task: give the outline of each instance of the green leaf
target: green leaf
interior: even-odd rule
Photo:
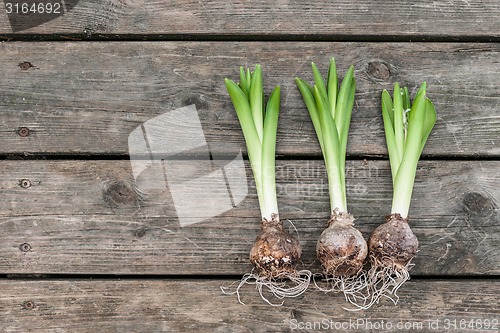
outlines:
[[[422,141],[424,134],[424,126],[426,115],[426,101],[425,90],[416,96],[416,97],[409,113],[407,138],[405,148],[405,154],[403,157],[408,156],[406,157],[412,156],[411,160],[418,162],[420,155]]]
[[[280,88],[278,85],[273,91],[268,101],[265,117],[262,150],[262,182],[263,186],[262,191],[266,214],[277,214],[278,210],[276,196],[275,163],[276,141],[280,104]]]
[[[338,81],[336,65],[335,59],[332,57],[329,64],[327,80],[327,90],[328,100],[330,108],[330,112],[333,119],[335,119],[336,106],[337,102],[338,86]]]
[[[259,142],[258,146],[260,146],[260,141],[258,138],[257,132],[252,118],[250,105],[246,96],[242,90],[235,82],[231,80],[226,78],[225,80],[225,84],[240,122],[245,139],[249,139],[251,144],[255,145],[257,139]]]
[[[295,81],[304,101],[305,104],[308,111],[319,142],[321,149],[324,155],[324,149],[323,136],[321,128],[321,124],[318,111],[316,107],[316,103],[314,99],[313,93],[313,89],[308,83],[301,79],[297,77]]]
[[[403,108],[405,111],[410,109],[411,107],[411,102],[408,89],[406,86],[403,89]]]
[[[351,80],[351,86],[348,93],[345,105],[345,109],[338,109],[337,114],[337,119],[342,113],[343,117],[339,122],[341,126],[340,132],[338,133],[339,137],[339,147],[340,151],[339,154],[340,158],[339,165],[341,169],[342,179],[344,183],[345,173],[345,164],[347,148],[347,143],[352,111],[354,104],[356,85],[356,80],[353,76]]]
[[[416,96],[415,98],[422,93],[425,93],[426,91],[426,82],[423,82],[418,91],[417,92]]]
[[[393,135],[394,133],[394,111],[392,98],[388,91],[385,88],[382,93],[382,107],[386,109],[389,117],[392,131]]]
[[[407,217],[408,215],[416,172],[418,162],[422,148],[423,129],[426,113],[426,105],[425,88],[416,97],[409,113],[406,141],[402,158],[394,183],[392,213],[399,213],[403,217]]]
[[[343,80],[340,87],[336,109],[336,112],[334,120],[336,125],[339,136],[339,140],[343,143],[347,141],[347,134],[350,122],[351,115],[352,111],[351,98],[352,96],[352,104],[355,90],[355,80],[353,87],[354,71],[354,66],[350,66],[350,67]],[[346,139],[340,139],[341,137]]]
[[[382,94],[382,114],[384,122],[384,127],[391,166],[393,182],[393,190],[392,213],[399,213],[403,217],[407,217],[409,210],[418,162],[425,144],[436,121],[436,112],[432,103],[426,96],[426,83],[424,82],[419,89],[412,105],[411,103],[407,87],[401,91],[398,84],[395,84],[394,93],[394,104],[393,106],[389,93],[384,90]],[[407,126],[404,140],[403,155],[400,154],[401,149],[396,148],[402,144],[401,135],[397,125],[402,123],[400,109],[409,110],[406,115]],[[394,105],[394,115],[391,117],[391,110]]]
[[[390,121],[392,133],[394,134],[394,112],[392,98],[386,89],[384,89],[382,93],[382,110],[386,109]]]
[[[253,120],[260,140],[262,143],[264,121],[263,118],[263,102],[264,98],[263,93],[263,83],[261,66],[257,64],[251,78],[251,83],[249,93],[249,99],[252,115]]]
[[[422,152],[426,142],[436,122],[436,112],[434,107],[431,101],[427,98],[425,100],[425,117],[422,128],[422,136],[420,154]]]
[[[260,140],[253,121],[250,105],[247,97],[239,86],[231,80],[226,78],[225,81],[225,85],[231,99],[238,118],[239,120],[247,148],[248,155],[252,169],[259,199],[259,204],[261,208],[264,207],[262,191],[262,178],[261,174],[262,166],[261,162],[262,156],[262,148]]]
[[[308,110],[320,144],[325,161],[328,176],[331,210],[337,208],[343,211],[347,211],[345,180],[345,164],[347,141],[355,95],[356,83],[354,76],[354,66],[350,67],[339,88],[335,59],[331,57],[329,65],[326,86],[316,65],[312,62],[312,69],[316,86],[312,87],[298,77],[296,82]]]
[[[394,122],[393,109],[393,105],[391,97],[389,93],[384,89],[382,93],[382,113],[387,146],[388,148],[391,170],[392,178],[394,183],[396,176],[401,160],[397,149],[394,129],[393,120]]]
[[[393,124],[394,128],[396,148],[398,152],[398,156],[403,156],[405,143],[405,129],[403,103],[402,93],[399,84],[395,82],[394,89],[393,98],[394,118],[394,122]]]
[[[338,208],[340,211],[347,212],[347,205],[345,191],[345,183],[342,182],[343,177],[341,174],[341,169],[339,165],[340,160],[339,151],[340,153],[337,129],[334,121],[327,107],[327,101],[321,94],[317,86],[314,86],[314,97],[316,102],[316,106],[319,113],[324,145],[324,156],[328,177],[331,210]]]
[[[243,67],[241,65],[240,70],[240,80],[239,85],[242,90],[247,97],[248,99],[249,94],[249,90],[250,82],[248,81],[247,80],[245,71]]]
[[[313,61],[312,66],[313,74],[315,82],[315,85],[323,98],[326,100],[327,100],[327,91],[324,83],[323,78],[318,68],[314,62]]]

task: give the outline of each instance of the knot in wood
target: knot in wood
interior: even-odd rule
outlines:
[[[208,109],[209,107],[209,103],[199,95],[191,95],[183,99],[183,105],[187,106],[192,105],[194,104],[198,110]]]
[[[121,182],[114,182],[107,187],[103,192],[104,201],[112,208],[118,208],[137,207],[138,201],[137,195],[135,191],[128,184]]]
[[[376,61],[368,63],[367,74],[371,77],[378,80],[388,80],[391,74],[388,66],[382,62]]]
[[[463,207],[466,212],[472,215],[483,216],[487,216],[491,215],[494,209],[494,204],[491,199],[480,193],[475,192],[471,192],[465,194],[462,200]]]

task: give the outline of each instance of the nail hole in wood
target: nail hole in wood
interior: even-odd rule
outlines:
[[[26,127],[20,127],[18,130],[18,135],[22,137],[26,137],[29,136],[30,132],[30,130]]]
[[[141,227],[141,228],[134,230],[133,235],[138,238],[140,238],[144,237],[147,231],[147,228],[145,227]]]
[[[33,301],[25,301],[23,304],[23,308],[27,310],[31,310],[34,309],[35,305]]]
[[[23,188],[28,188],[32,186],[30,185],[32,185],[30,180],[28,179],[22,179],[20,182],[20,186]]]
[[[24,243],[20,245],[19,248],[22,252],[29,252],[31,249],[31,245],[27,243]]]
[[[27,70],[33,67],[34,67],[30,62],[24,61],[26,62],[22,62],[17,66],[19,66],[21,70]]]

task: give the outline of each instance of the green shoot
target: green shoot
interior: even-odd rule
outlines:
[[[333,57],[330,61],[326,86],[317,66],[313,63],[312,67],[315,83],[313,87],[299,77],[295,79],[296,83],[306,105],[322,151],[327,171],[330,197],[330,204],[332,211],[336,209],[342,212],[347,212],[347,206],[345,180],[345,164],[347,140],[355,94],[356,81],[354,77],[354,67],[351,66],[345,76],[339,90],[335,59]]]
[[[430,100],[426,97],[426,84],[425,82],[420,86],[412,105],[409,96],[408,90],[405,86],[402,91],[398,84],[395,84],[393,100],[385,89],[382,94],[382,113],[393,182],[393,196],[392,209],[391,213],[398,213],[405,219],[408,215],[409,209],[414,182],[418,161],[425,144],[436,121],[436,112],[434,107]]]
[[[248,155],[254,177],[262,218],[271,221],[273,214],[278,215],[275,174],[275,160],[276,138],[280,105],[280,90],[277,86],[273,91],[264,110],[265,103],[264,99],[261,66],[257,64],[253,72],[240,67],[240,80],[239,84],[229,79],[225,78],[225,84],[238,117],[246,143]]]

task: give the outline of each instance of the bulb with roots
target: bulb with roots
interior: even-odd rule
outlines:
[[[371,235],[368,242],[370,255],[371,269],[367,274],[368,284],[368,296],[367,301],[362,304],[358,304],[358,309],[368,309],[374,304],[379,302],[382,297],[386,297],[393,301],[396,305],[399,298],[397,294],[398,289],[410,278],[409,271],[412,266],[411,261],[418,251],[418,240],[412,231],[408,223],[408,218],[404,218],[399,214],[395,213],[387,216],[387,222],[381,225],[374,230]]]
[[[354,219],[351,214],[334,210],[328,223],[328,227],[323,231],[318,241],[316,250],[318,259],[319,259],[324,270],[325,275],[332,276],[345,276],[350,277],[356,275],[362,270],[363,264],[368,252],[367,244],[361,233],[354,226]]]
[[[344,293],[347,301],[358,303],[360,299],[365,299],[363,292],[366,287],[366,279],[363,270],[363,265],[368,253],[368,246],[360,231],[354,227],[354,219],[351,214],[335,209],[328,223],[328,227],[323,231],[318,241],[316,250],[318,258],[322,266],[327,284],[327,288],[317,286],[324,291],[339,291]]]
[[[296,268],[300,260],[302,250],[299,241],[284,229],[283,223],[279,218],[277,214],[273,214],[271,220],[263,219],[261,223],[261,229],[250,252],[250,260],[254,267],[251,273],[245,274],[234,292],[227,292],[222,287],[222,291],[227,294],[236,294],[240,303],[245,304],[241,301],[240,294],[240,290],[243,285],[248,284],[254,284],[259,292],[262,299],[270,305],[282,305],[284,302],[274,303],[269,300],[264,293],[265,290],[278,299],[283,299],[289,297],[298,297],[306,291],[309,285],[312,273],[307,270],[298,271]]]
[[[400,214],[390,214],[387,219],[388,221],[375,229],[371,235],[369,241],[369,248],[372,260],[372,265],[379,267],[393,267],[397,270],[403,270],[415,255],[418,249],[418,240],[412,231],[408,223],[408,218],[402,218]]]
[[[276,278],[288,274],[294,274],[296,270],[295,268],[300,259],[302,250],[299,241],[287,232],[284,228],[283,224],[275,214],[270,222],[265,219],[261,222],[261,230],[255,241],[250,253],[250,260],[257,270],[258,275],[270,278]]]

